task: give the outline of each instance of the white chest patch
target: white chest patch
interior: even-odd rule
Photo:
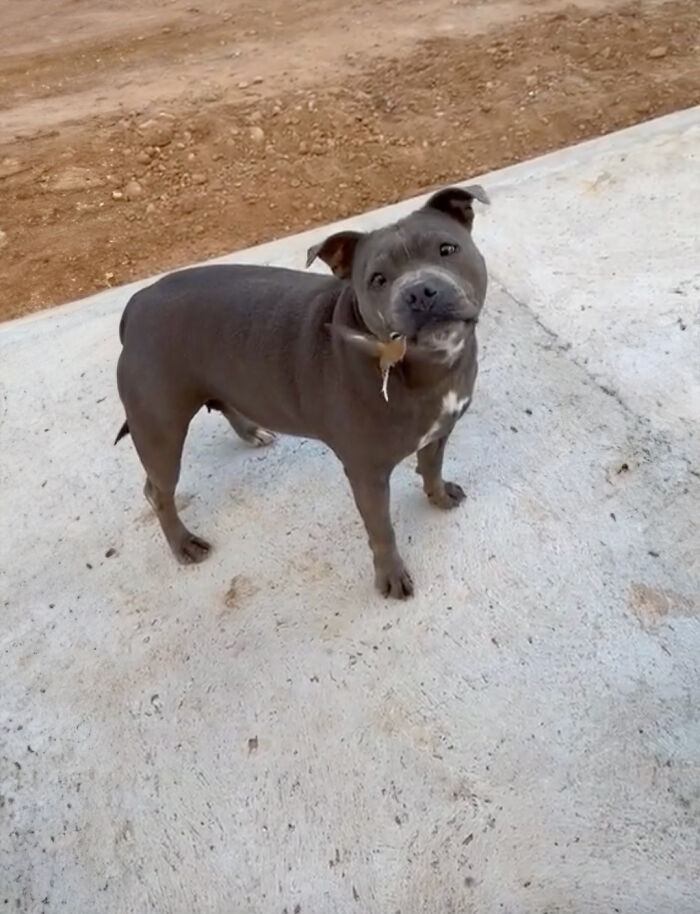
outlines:
[[[448,392],[443,396],[441,412],[425,434],[420,439],[417,446],[418,451],[435,440],[443,433],[445,422],[448,418],[453,419],[457,418],[469,404],[471,397],[467,396],[460,398],[457,392],[453,390]]]
[[[470,402],[470,396],[466,396],[462,398],[459,397],[456,391],[452,390],[447,393],[443,398],[442,405],[442,410],[443,414],[456,415],[460,413]]]

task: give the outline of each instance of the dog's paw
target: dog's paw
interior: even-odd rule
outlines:
[[[403,562],[399,559],[387,567],[377,567],[376,572],[375,583],[378,591],[384,596],[402,600],[412,596],[414,592],[414,585],[410,574],[403,564]]]
[[[445,482],[442,490],[434,493],[430,493],[428,497],[432,504],[444,510],[454,509],[465,500],[466,496],[465,492],[458,484],[450,482]]]
[[[175,544],[173,544],[173,551],[179,563],[186,565],[200,563],[206,559],[210,553],[211,547],[209,543],[203,539],[188,532]]]
[[[261,427],[257,427],[246,440],[251,445],[254,447],[263,447],[271,445],[276,440],[277,436],[273,432]]]

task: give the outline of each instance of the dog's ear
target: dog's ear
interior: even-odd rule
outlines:
[[[358,242],[363,237],[362,233],[350,231],[343,231],[330,236],[323,242],[310,248],[307,253],[306,268],[310,266],[317,257],[324,261],[336,276],[347,279],[351,276],[352,264]]]
[[[425,208],[432,208],[444,213],[457,221],[471,231],[474,219],[473,200],[475,199],[484,204],[489,204],[490,200],[485,190],[479,185],[473,185],[466,188],[450,187],[437,192],[425,203]]]

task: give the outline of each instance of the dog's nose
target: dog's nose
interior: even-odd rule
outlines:
[[[438,293],[436,286],[429,283],[421,283],[405,289],[404,296],[405,303],[413,310],[422,311],[431,309],[435,303]]]

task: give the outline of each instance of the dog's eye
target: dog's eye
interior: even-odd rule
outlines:
[[[377,272],[372,275],[370,281],[370,285],[375,288],[378,288],[382,286],[386,283],[386,277],[381,273]]]
[[[449,256],[457,252],[458,248],[457,244],[449,243],[442,243],[440,246],[440,254],[444,257]]]

